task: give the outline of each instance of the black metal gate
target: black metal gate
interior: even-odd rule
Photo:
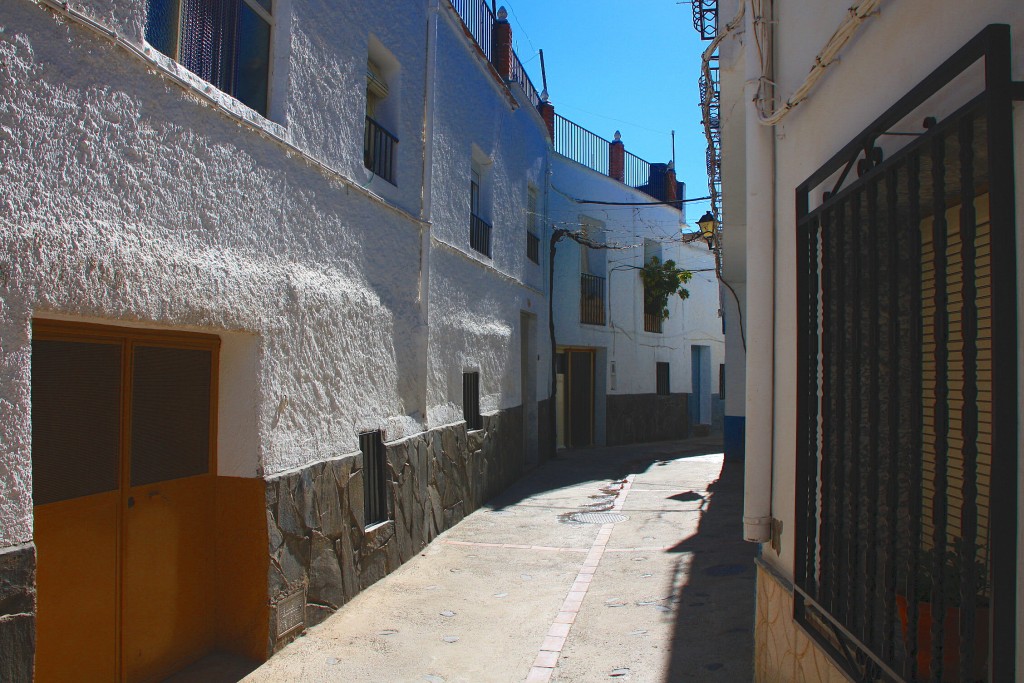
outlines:
[[[858,680],[1014,681],[1017,426],[1016,292],[1011,107],[1008,28],[993,25],[972,41],[798,188],[799,406],[798,415],[796,619]],[[983,60],[985,91],[940,122],[929,118],[916,138],[884,162],[876,142],[957,76]],[[839,175],[819,206],[810,211],[810,192]],[[859,178],[844,187],[847,175],[856,162]]]

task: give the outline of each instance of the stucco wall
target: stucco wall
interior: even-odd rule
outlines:
[[[775,128],[775,253],[746,253],[747,264],[774,258],[774,282],[746,280],[749,291],[774,285],[774,329],[747,331],[747,348],[774,342],[773,388],[768,388],[774,412],[769,429],[751,431],[748,414],[747,441],[772,445],[758,455],[772,458],[772,516],[783,523],[782,554],[768,553],[765,558],[786,577],[792,577],[795,541],[790,532],[797,527],[794,518],[796,487],[794,460],[796,441],[796,250],[792,248],[796,220],[794,188],[988,24],[1010,24],[1014,46],[1012,78],[1024,81],[1024,51],[1020,47],[1024,31],[1024,17],[1017,2],[1001,0],[968,7],[946,0],[935,2],[884,3],[881,12],[868,20],[808,98]],[[816,54],[846,15],[843,6],[782,0],[776,3],[776,93],[783,101],[803,82]],[[723,53],[723,116],[742,120],[742,54],[735,49],[746,37],[727,40]],[[1024,260],[1020,237],[1024,234],[1024,184],[1020,181],[1024,164],[1024,110],[1015,103],[1014,142],[1016,148],[1018,281]],[[929,102],[929,114],[942,118],[984,85],[977,71],[963,88],[952,88]],[[735,158],[724,167],[725,214],[742,203],[752,189],[745,184],[744,171]],[[1024,599],[1018,594],[1018,672],[1022,665]],[[888,150],[906,141],[882,137],[879,144]],[[724,149],[741,149],[728,135]],[[745,230],[734,219],[725,229]],[[811,199],[812,208],[822,200],[818,192]],[[733,57],[738,58],[739,69],[729,70]],[[1018,554],[1024,560],[1024,549],[1018,543]],[[1024,318],[1018,311],[1018,331]]]

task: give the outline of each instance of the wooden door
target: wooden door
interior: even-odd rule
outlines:
[[[114,680],[137,681],[159,679],[209,652],[214,644],[214,440],[217,351],[216,338],[196,335],[168,335],[95,326],[70,326],[38,321],[33,330],[33,472],[36,483],[36,541],[38,552],[37,680]],[[86,476],[88,462],[102,461],[96,476]],[[76,481],[97,482],[84,491]]]

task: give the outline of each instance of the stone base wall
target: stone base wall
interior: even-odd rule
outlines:
[[[35,580],[36,560],[34,544],[26,544],[0,550],[0,681],[20,682],[32,680],[34,666],[36,597]]]
[[[282,600],[304,592],[304,628],[318,624],[368,586],[398,568],[439,535],[523,475],[523,408],[518,407],[483,416],[483,429],[467,432],[464,424],[452,425],[416,435],[386,446],[390,483],[389,522],[364,530],[362,455],[358,453],[314,465],[267,480],[267,517],[270,556],[268,588],[271,607],[269,653],[280,649],[303,629],[280,632],[278,614]]]
[[[685,438],[689,435],[688,398],[687,394],[673,394],[669,395],[643,394],[628,395],[620,394],[608,394],[607,399],[606,437],[608,445],[650,442]]]
[[[847,683],[848,678],[800,627],[793,621],[793,591],[763,567],[759,565],[757,573],[757,594],[755,628],[755,683],[789,683],[793,681],[812,681],[818,683]]]

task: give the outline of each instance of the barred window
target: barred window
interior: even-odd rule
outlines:
[[[151,45],[200,77],[264,115],[268,110],[271,28],[273,24],[272,0],[149,0],[145,37]]]

